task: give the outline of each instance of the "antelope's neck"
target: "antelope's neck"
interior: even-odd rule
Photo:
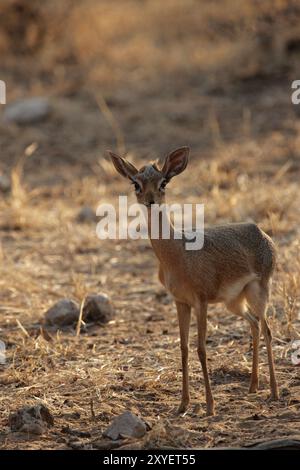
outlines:
[[[161,263],[169,262],[174,259],[174,261],[178,260],[178,256],[182,249],[181,240],[175,238],[175,233],[173,225],[171,221],[165,208],[162,208],[154,219],[153,221],[151,215],[151,210],[149,207],[148,212],[148,233],[151,243],[153,249],[157,257]]]

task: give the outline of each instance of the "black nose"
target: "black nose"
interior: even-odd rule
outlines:
[[[155,203],[154,200],[150,200],[148,204],[151,205],[153,205]]]

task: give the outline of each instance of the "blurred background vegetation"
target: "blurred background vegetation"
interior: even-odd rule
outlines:
[[[14,163],[15,155],[23,150],[27,143],[38,141],[39,147],[30,161],[35,171],[72,162],[84,166],[79,171],[87,171],[87,163],[94,162],[107,147],[118,147],[119,151],[132,151],[140,157],[160,155],[176,145],[189,144],[192,148],[192,155],[211,156],[216,145],[245,139],[265,137],[275,131],[295,132],[293,121],[296,112],[290,101],[291,81],[300,77],[300,3],[296,0],[246,0],[242,2],[235,0],[114,0],[59,0],[44,1],[2,0],[0,7],[0,29],[1,79],[6,81],[8,102],[30,96],[45,96],[54,102],[52,118],[42,123],[17,131],[18,142],[11,146],[10,141],[13,130],[1,127],[1,165]]]

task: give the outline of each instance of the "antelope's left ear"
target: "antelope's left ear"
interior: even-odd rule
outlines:
[[[187,147],[182,147],[172,151],[166,158],[162,170],[161,170],[165,177],[169,181],[173,177],[183,172],[188,164],[189,148]]]

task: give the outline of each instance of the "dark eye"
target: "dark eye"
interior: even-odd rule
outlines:
[[[159,189],[160,191],[164,191],[167,183],[166,181],[163,181],[160,186]]]
[[[136,193],[142,192],[141,191],[141,187],[137,182],[133,182],[134,188]]]

